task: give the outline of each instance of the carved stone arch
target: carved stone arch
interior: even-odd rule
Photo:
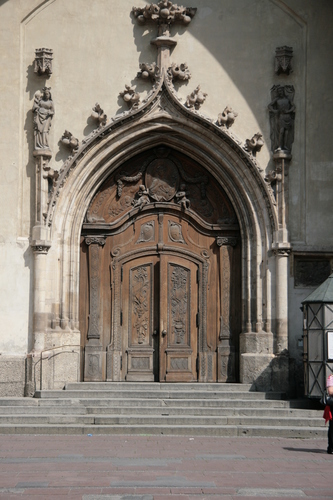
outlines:
[[[225,191],[232,203],[238,219],[242,244],[242,329],[241,354],[252,356],[255,363],[268,366],[273,356],[273,345],[272,322],[276,316],[275,307],[275,257],[271,255],[274,235],[278,228],[274,199],[262,177],[257,161],[241,147],[240,143],[227,131],[223,131],[197,113],[190,113],[172,99],[168,101],[168,112],[157,110],[158,99],[152,104],[148,103],[145,111],[135,112],[101,128],[82,145],[72,158],[68,159],[60,173],[58,183],[52,194],[46,221],[52,245],[47,258],[47,270],[52,270],[56,297],[53,306],[46,311],[53,319],[53,324],[61,326],[63,330],[78,340],[79,294],[79,254],[81,230],[85,215],[95,194],[108,177],[128,159],[157,145],[165,145],[194,159],[208,172]],[[261,343],[260,352],[253,351],[254,337],[259,338]],[[241,361],[240,376],[241,381],[248,381],[243,373]],[[62,337],[58,335],[53,342],[63,343]],[[263,346],[266,353],[265,359],[261,356]]]

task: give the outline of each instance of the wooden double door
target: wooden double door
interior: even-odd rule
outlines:
[[[121,379],[125,380],[138,381],[167,381],[188,382],[197,380],[198,354],[199,298],[199,266],[195,262],[178,255],[162,253],[161,254],[144,256],[124,263],[121,267],[121,313],[122,365]]]

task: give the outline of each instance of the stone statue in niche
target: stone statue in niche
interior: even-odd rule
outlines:
[[[284,151],[291,152],[292,146],[294,139],[294,131],[295,105],[293,104],[294,96],[294,87],[290,85],[283,86],[279,85],[274,85],[271,90],[271,98],[272,100],[268,107],[270,115],[270,127],[271,147],[273,152]]]
[[[178,205],[179,203],[184,210],[190,208],[190,201],[187,197],[188,194],[186,190],[186,185],[182,183],[180,186],[180,191],[178,191],[175,195]]]
[[[200,88],[199,84],[194,91],[188,96],[185,105],[189,108],[195,108],[197,111],[204,102],[205,101],[208,94],[207,93],[203,93]]]
[[[221,112],[218,116],[217,123],[218,126],[223,127],[229,128],[233,124],[235,120],[238,115],[238,113],[232,110],[232,108],[228,106],[226,106],[222,113]]]
[[[144,185],[140,185],[139,188],[139,190],[137,194],[137,199],[133,201],[134,208],[138,207],[142,210],[143,206],[150,203],[149,194],[149,189],[147,189]]]
[[[51,127],[51,123],[54,113],[54,107],[52,98],[50,88],[44,87],[41,92],[37,91],[35,94],[33,106],[32,110],[34,117],[34,132],[35,150],[42,149],[50,149],[48,140],[49,132]]]

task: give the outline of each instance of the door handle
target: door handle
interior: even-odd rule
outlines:
[[[161,332],[163,337],[165,337],[167,335],[167,331],[166,330],[162,330],[162,332]]]
[[[158,330],[156,328],[153,332],[153,336],[156,336],[158,334]]]

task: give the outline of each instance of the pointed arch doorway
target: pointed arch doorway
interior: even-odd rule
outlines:
[[[232,204],[219,182],[194,159],[163,144],[129,159],[115,170],[96,192],[87,211],[81,234],[80,285],[80,329],[85,350],[83,376],[86,381],[226,382],[238,380],[238,337],[241,330],[241,250],[239,226]]]

